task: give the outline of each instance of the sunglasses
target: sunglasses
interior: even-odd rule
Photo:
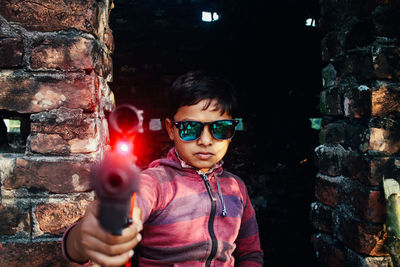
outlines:
[[[232,138],[235,132],[235,128],[239,122],[239,120],[219,120],[211,122],[187,121],[174,121],[173,124],[178,130],[181,140],[186,141],[194,141],[200,138],[203,131],[205,125],[209,125],[209,129],[214,138],[221,140],[226,140]]]

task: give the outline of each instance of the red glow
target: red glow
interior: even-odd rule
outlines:
[[[130,143],[126,141],[118,141],[116,144],[116,149],[119,154],[127,155],[132,153],[133,147],[132,143]]]

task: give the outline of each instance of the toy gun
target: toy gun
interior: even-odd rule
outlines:
[[[123,229],[132,223],[131,212],[133,209],[135,193],[138,187],[139,169],[135,164],[136,158],[132,153],[134,133],[138,132],[143,133],[143,111],[137,109],[131,105],[124,104],[117,107],[109,116],[109,120],[110,129],[118,135],[114,145],[111,150],[107,152],[101,162],[93,166],[90,177],[91,186],[95,191],[96,195],[99,200],[99,220],[102,227],[109,232],[115,235],[121,235]]]

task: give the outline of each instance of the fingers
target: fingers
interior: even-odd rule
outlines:
[[[122,235],[113,235],[105,230],[101,227],[97,217],[98,202],[94,200],[88,207],[85,215],[80,224],[80,227],[82,250],[91,260],[103,266],[120,266],[127,262],[133,254],[133,248],[135,248],[142,239],[140,232],[143,228],[141,220],[141,210],[135,206],[133,213],[133,223],[127,227],[122,231]]]
[[[125,253],[133,249],[140,242],[141,238],[140,234],[134,238],[123,243],[119,243],[111,245],[100,240],[95,237],[91,236],[89,236],[82,242],[84,242],[84,246],[90,250],[95,251],[108,256],[117,256]]]

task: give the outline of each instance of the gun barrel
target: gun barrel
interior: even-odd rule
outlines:
[[[106,153],[103,160],[92,167],[90,180],[91,186],[95,191],[96,195],[99,200],[99,219],[100,223],[104,229],[115,235],[121,235],[123,229],[130,223],[131,200],[133,194],[137,191],[139,175],[139,169],[135,164],[135,156],[132,155],[130,149],[120,151],[117,149]],[[143,112],[130,105],[120,105],[110,114],[109,123],[112,129],[123,136],[123,138],[129,140],[127,137],[131,136],[135,131],[143,132]]]

